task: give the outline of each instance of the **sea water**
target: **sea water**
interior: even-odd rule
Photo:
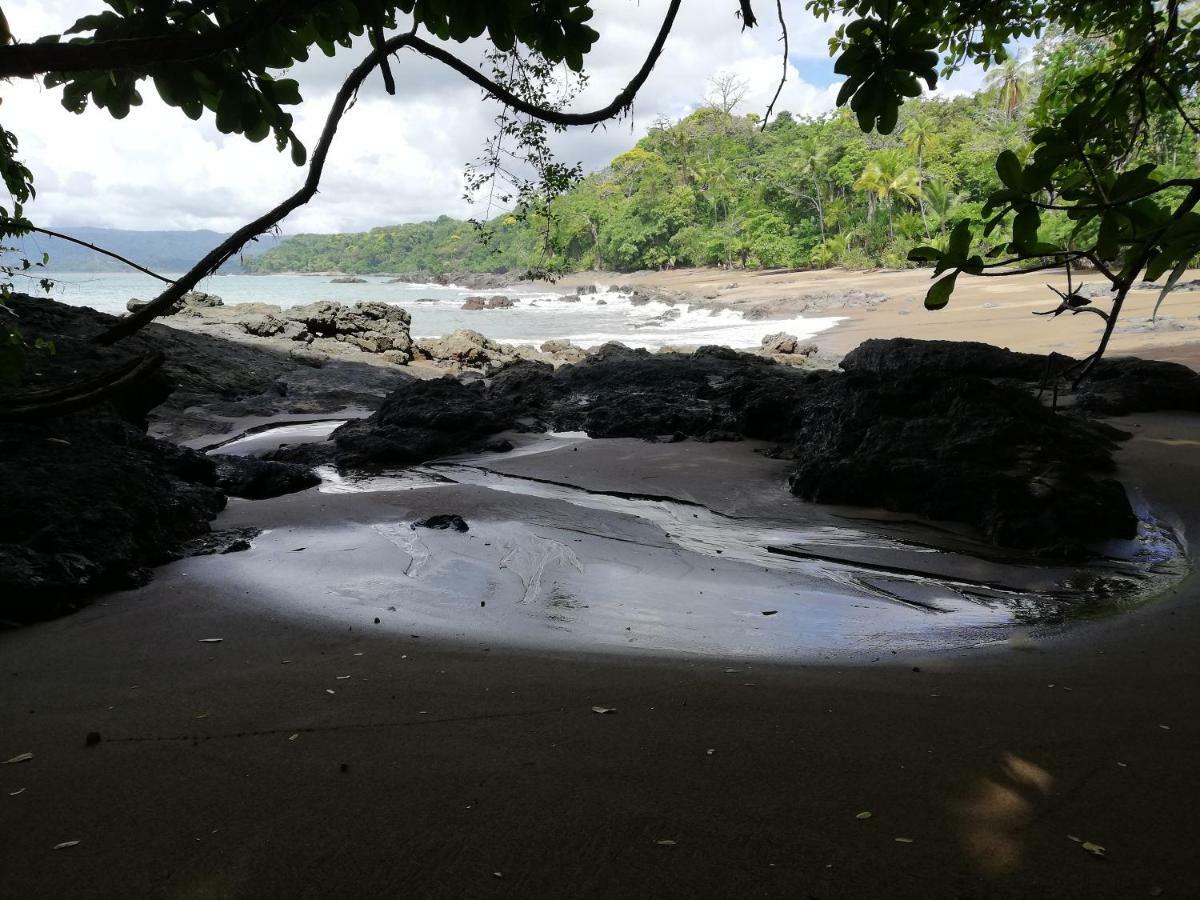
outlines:
[[[839,322],[837,317],[749,320],[738,311],[694,309],[683,303],[672,307],[657,301],[635,306],[627,292],[610,290],[612,286],[599,281],[597,294],[584,294],[577,303],[564,300],[572,292],[550,283],[502,289],[470,289],[453,285],[393,283],[385,276],[363,276],[364,283],[332,283],[330,275],[257,275],[229,274],[207,278],[197,288],[220,296],[227,303],[261,302],[287,307],[328,300],[349,304],[360,301],[380,301],[404,307],[412,316],[411,334],[417,338],[440,337],[459,329],[473,329],[497,341],[535,345],[550,339],[568,340],[584,348],[616,340],[633,347],[691,346],[717,344],[743,349],[757,348],[766,334],[783,331],[805,340]],[[129,298],[151,299],[159,293],[164,284],[146,275],[115,273],[53,273],[55,285],[49,296],[63,303],[89,307],[112,314],[123,314]],[[461,309],[465,297],[473,295],[511,297],[515,304],[513,308],[469,311]]]

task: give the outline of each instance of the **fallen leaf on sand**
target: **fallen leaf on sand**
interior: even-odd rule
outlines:
[[[5,764],[14,764],[29,761],[34,758],[32,753],[26,752],[5,761]]]
[[[859,820],[866,820],[872,818],[872,813],[868,811],[864,811],[857,814],[855,818]]]
[[[900,843],[910,844],[914,843],[914,839],[907,837],[901,837],[899,836],[894,838],[894,841]]]
[[[1105,857],[1107,850],[1102,846],[1089,841],[1084,841],[1081,845],[1084,850],[1093,855],[1099,857]]]
[[[1158,727],[1163,730],[1167,731],[1171,730],[1170,726],[1164,724],[1160,724]]]
[[[326,689],[326,693],[332,695],[336,693],[334,690],[330,689]]]
[[[494,877],[498,878],[502,878],[503,877],[502,873],[497,871],[492,873]]]
[[[714,748],[710,748],[706,750],[706,755],[714,755],[716,751]]]
[[[615,713],[617,709],[608,707],[598,706],[593,706],[591,709],[593,713],[600,714],[608,714]]]
[[[22,788],[18,789],[9,793],[9,797],[14,797],[19,795],[25,792],[26,788]]]
[[[764,616],[772,616],[777,614],[778,610],[766,610],[761,613]]]
[[[223,641],[223,638],[205,638],[200,640],[197,642],[204,643],[219,643]]]
[[[59,850],[73,847],[79,845],[80,841],[76,840],[71,840],[69,841],[62,842],[51,848],[54,850]]]
[[[349,675],[344,675],[342,676],[337,676],[336,675],[335,680],[346,680],[351,678],[351,676]]]
[[[295,733],[290,736],[288,740],[291,741],[295,741],[301,736],[297,733]]]
[[[1083,843],[1083,839],[1078,837],[1074,835],[1067,835],[1067,838],[1071,841],[1081,844]]]
[[[657,840],[655,843],[660,846],[675,846],[676,842],[673,840],[665,839],[663,840]]]

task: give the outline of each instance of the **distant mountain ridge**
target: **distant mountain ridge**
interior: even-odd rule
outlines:
[[[228,235],[209,230],[129,230],[81,226],[61,226],[54,230],[104,248],[160,273],[176,273],[186,271]],[[131,270],[121,262],[74,243],[34,233],[14,243],[19,253],[4,256],[20,255],[36,261],[41,259],[43,253],[49,253],[48,272],[110,272]],[[266,234],[244,248],[243,257],[253,257],[278,245],[284,238]],[[236,257],[222,267],[223,272],[241,270],[241,260]]]

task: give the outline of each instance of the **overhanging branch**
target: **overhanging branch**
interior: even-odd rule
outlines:
[[[172,307],[178,299],[231,258],[250,240],[274,227],[293,211],[307,203],[317,193],[329,151],[341,120],[361,85],[382,60],[407,46],[454,69],[503,103],[518,111],[550,123],[565,125],[593,125],[611,118],[628,108],[658,61],[676,18],[682,0],[672,0],[656,38],[643,64],[628,84],[605,107],[585,113],[567,113],[540,107],[521,98],[445,50],[408,33],[391,38],[368,54],[349,74],[336,95],[309,164],[308,174],[302,187],[273,209],[234,232],[150,303],[120,320],[96,339],[101,345],[109,345],[133,333]]]

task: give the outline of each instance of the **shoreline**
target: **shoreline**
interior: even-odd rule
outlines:
[[[1103,326],[1091,316],[1064,316],[1050,320],[1033,318],[1030,313],[1055,307],[1058,301],[1045,286],[1062,279],[1056,272],[1024,273],[1003,278],[962,280],[948,308],[933,313],[923,308],[923,297],[931,282],[929,269],[891,270],[736,271],[703,269],[685,269],[656,272],[571,274],[557,283],[570,287],[593,283],[617,283],[678,294],[680,301],[715,309],[727,309],[768,318],[790,318],[809,295],[836,295],[854,291],[884,295],[889,299],[874,305],[847,304],[839,314],[836,306],[824,308],[817,315],[841,315],[844,320],[811,338],[825,353],[839,358],[865,340],[880,337],[907,337],[931,340],[974,340],[1023,352],[1064,354],[1079,357],[1093,351]],[[1132,290],[1110,348],[1110,355],[1129,355],[1180,362],[1200,370],[1200,291],[1174,291],[1164,302],[1157,326],[1148,321],[1158,294],[1157,290]],[[1188,270],[1180,282],[1200,278],[1200,270]]]

